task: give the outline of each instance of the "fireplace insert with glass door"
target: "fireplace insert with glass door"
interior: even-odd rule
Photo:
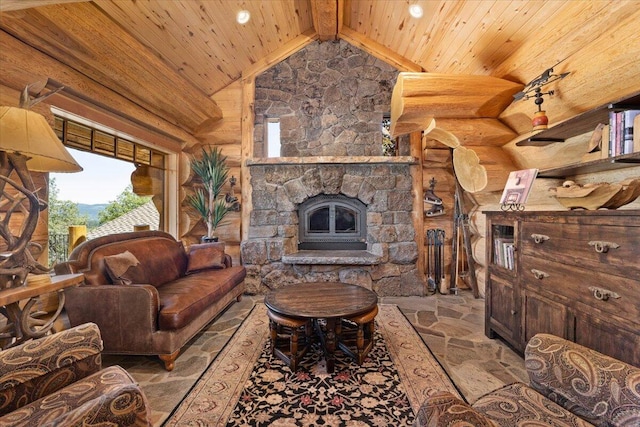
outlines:
[[[366,205],[359,200],[342,195],[318,195],[303,202],[299,207],[299,250],[367,250],[366,238],[367,234],[366,223]]]

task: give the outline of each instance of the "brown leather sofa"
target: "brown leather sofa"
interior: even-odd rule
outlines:
[[[85,324],[19,345],[0,352],[0,426],[123,426],[151,426],[149,407],[145,395],[129,374],[117,365],[101,370],[101,353],[102,345],[99,328],[94,324]]]
[[[525,365],[531,384],[513,383],[480,397],[472,406],[448,392],[436,392],[428,398],[419,410],[414,427],[440,427],[461,426],[494,427],[500,426],[509,427],[527,426],[582,427],[592,426],[605,427],[640,427],[640,369],[570,341],[548,334],[536,334],[528,343],[525,352]]]
[[[245,289],[244,280],[247,271],[241,266],[232,266],[231,258],[218,244],[206,245],[192,245],[189,252],[169,234],[161,231],[142,231],[109,235],[84,242],[72,251],[68,261],[55,266],[56,274],[85,273],[84,285],[65,290],[65,307],[72,326],[88,322],[96,323],[100,328],[104,342],[104,352],[114,354],[157,355],[164,361],[166,370],[172,370],[180,350],[193,336],[214,319],[235,300],[239,301]]]

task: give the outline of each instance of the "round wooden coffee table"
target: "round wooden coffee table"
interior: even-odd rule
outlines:
[[[372,311],[377,305],[377,296],[374,292],[359,286],[335,282],[309,282],[289,286],[271,291],[265,297],[264,302],[269,310],[283,316],[299,319],[323,319],[326,323],[325,331],[318,334],[324,348],[327,372],[333,372],[334,366],[334,355],[336,348],[336,327],[342,318],[347,318]],[[318,326],[316,330],[320,332]]]

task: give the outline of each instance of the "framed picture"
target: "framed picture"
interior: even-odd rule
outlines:
[[[538,173],[538,169],[526,169],[524,170],[512,171],[509,176],[500,201],[501,204],[524,204],[527,200],[534,181]]]

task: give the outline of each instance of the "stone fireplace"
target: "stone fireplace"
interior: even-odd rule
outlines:
[[[421,211],[412,190],[411,168],[418,164],[418,159],[408,156],[382,157],[382,119],[390,109],[391,92],[398,72],[392,67],[343,41],[312,44],[256,77],[254,149],[255,157],[247,161],[251,187],[249,237],[240,244],[242,261],[247,270],[247,292],[260,294],[272,289],[301,282],[338,281],[359,285],[373,290],[379,295],[423,295],[424,283],[417,266],[418,258],[414,219]],[[281,158],[264,158],[264,122],[275,117],[279,120],[281,127]]]
[[[253,209],[251,213],[248,239],[242,242],[242,261],[247,269],[246,285],[250,293],[262,293],[278,287],[301,282],[322,281],[340,281],[359,285],[373,290],[379,295],[422,295],[423,283],[417,268],[418,251],[413,220],[414,205],[409,168],[416,160],[409,157],[390,158],[378,158],[380,163],[362,163],[334,164],[298,162],[272,164],[267,161],[250,161]],[[320,195],[339,195],[355,199],[366,207],[366,249],[319,250],[299,248],[300,238],[299,205]]]

